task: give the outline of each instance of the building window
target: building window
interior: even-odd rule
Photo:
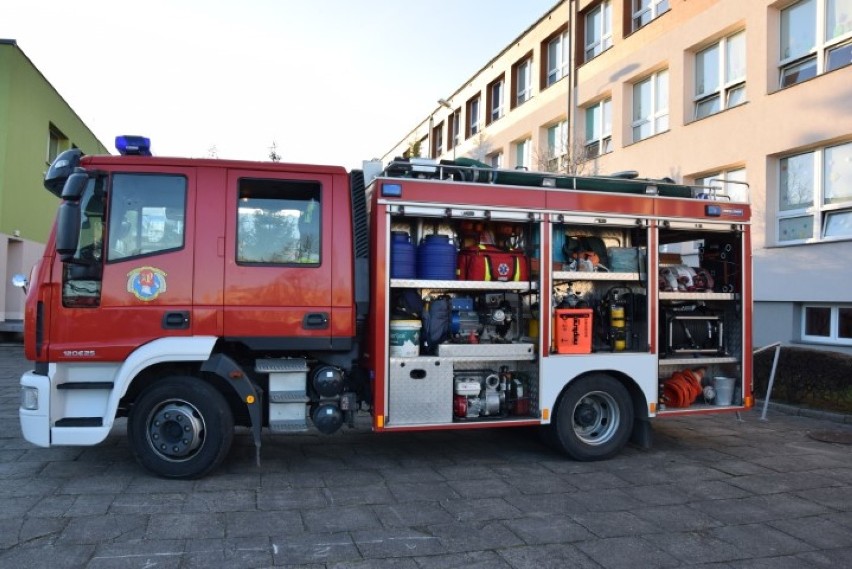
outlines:
[[[796,243],[819,240],[832,240],[852,237],[852,142],[785,157],[780,160],[780,176],[777,238],[780,244]]]
[[[547,128],[547,153],[543,164],[544,170],[551,172],[557,172],[562,170],[566,163],[567,156],[569,145],[569,133],[567,121],[564,120]]]
[[[531,90],[532,84],[532,57],[527,57],[516,64],[513,68],[513,83],[514,87],[513,92],[513,108],[525,102],[530,99],[532,94]]]
[[[818,305],[804,305],[802,311],[802,341],[827,344],[848,345],[852,344],[852,307],[844,306]]]
[[[669,0],[631,0],[633,11],[633,31],[640,29],[661,15],[669,10]]]
[[[432,157],[439,157],[443,152],[443,122],[442,122],[432,128],[432,143],[431,145]]]
[[[669,125],[668,108],[668,70],[662,70],[633,85],[633,141],[637,142],[648,137],[668,130]]]
[[[51,123],[49,125],[49,133],[47,153],[47,163],[51,164],[58,155],[68,147],[68,139],[56,126]]]
[[[320,204],[321,190],[319,182],[309,182],[251,179],[241,179],[239,183],[237,234],[237,262],[241,264],[293,264],[318,266],[320,262],[321,240],[321,209]]]
[[[821,73],[844,67],[852,63],[852,0],[801,0],[781,11],[781,31],[780,87],[787,87],[811,78]]]
[[[745,32],[739,32],[720,41],[696,54],[695,107],[695,118],[699,119],[745,102],[746,57]]]
[[[569,65],[569,44],[567,31],[563,31],[546,42],[546,70],[544,87],[547,87],[557,82],[568,75]]]
[[[503,152],[498,152],[488,156],[488,161],[492,168],[503,168]]]
[[[501,77],[489,84],[487,92],[487,105],[488,111],[486,119],[486,124],[490,124],[503,116],[504,84],[503,75]]]
[[[702,193],[708,194],[711,198],[722,199],[738,202],[749,202],[748,186],[746,184],[746,171],[743,167],[739,169],[710,173],[695,179],[695,185],[701,188]]]
[[[585,149],[587,158],[592,158],[612,151],[612,100],[608,98],[586,108],[585,114],[586,124]]]
[[[460,132],[461,114],[461,109],[457,109],[449,115],[447,119],[448,123],[448,130],[447,151],[451,150],[459,144],[460,140],[459,136]]]
[[[476,135],[480,130],[480,96],[476,95],[467,102],[466,107],[467,118],[466,133],[466,138]]]
[[[607,49],[612,46],[612,13],[610,0],[606,0],[598,6],[585,15],[585,60],[588,61],[595,57]]]
[[[412,150],[415,151],[412,153],[413,157],[417,157],[428,158],[428,137],[424,136],[423,138],[416,142]]]
[[[516,155],[515,156],[515,162],[516,168],[529,170],[531,167],[531,156],[532,142],[530,138],[520,141],[515,144]]]

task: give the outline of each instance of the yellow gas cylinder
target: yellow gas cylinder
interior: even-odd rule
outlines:
[[[610,308],[610,322],[613,347],[613,351],[624,351],[626,348],[626,334],[625,311],[625,307],[614,303]]]

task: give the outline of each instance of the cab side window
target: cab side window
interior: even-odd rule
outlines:
[[[110,194],[108,261],[119,261],[128,258],[161,253],[182,248],[185,242],[186,196],[187,181],[183,176],[158,174],[117,174],[113,176]]]
[[[245,264],[319,266],[321,261],[321,188],[319,183],[313,182],[250,179],[241,179],[239,183],[237,215],[237,263]]]

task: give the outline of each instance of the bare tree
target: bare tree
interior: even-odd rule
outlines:
[[[216,159],[220,156],[218,156],[218,151],[217,146],[214,144],[208,148],[207,153],[207,157],[210,158]]]
[[[269,152],[268,157],[273,162],[281,162],[281,155],[277,153],[277,144],[274,140],[269,148]]]
[[[579,175],[590,174],[593,168],[592,159],[584,142],[571,134],[569,129],[563,140],[557,141],[557,145],[537,149],[533,151],[534,159],[537,167],[540,171],[558,173],[570,175]]]
[[[475,135],[474,144],[470,151],[467,153],[469,157],[480,162],[487,162],[487,157],[492,149],[492,145],[487,135],[484,130],[479,130],[479,132]]]

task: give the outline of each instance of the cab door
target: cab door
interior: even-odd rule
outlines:
[[[240,341],[254,349],[281,350],[322,350],[331,347],[332,325],[332,242],[324,237],[331,232],[332,176],[319,173],[289,173],[233,169],[228,171],[227,192],[227,232],[225,242],[224,332],[226,339]]]
[[[194,219],[192,214],[196,188],[194,169],[166,168],[140,168],[130,171],[113,173],[108,177],[98,178],[93,195],[84,196],[80,248],[74,262],[54,264],[54,275],[59,275],[59,294],[55,295],[57,318],[51,318],[50,361],[90,359],[104,361],[121,361],[136,348],[158,338],[172,336],[189,336],[193,334],[192,303],[192,282]]]

